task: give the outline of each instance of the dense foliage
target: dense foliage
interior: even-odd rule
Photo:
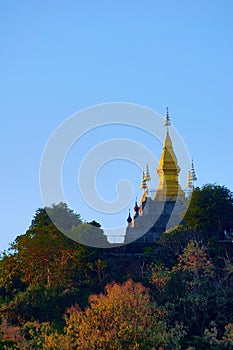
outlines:
[[[224,186],[213,184],[208,184],[200,188],[196,188],[192,195],[190,206],[185,218],[186,223],[196,229],[200,229],[205,231],[209,233],[213,233],[224,227],[228,225],[229,219],[233,220],[233,195],[231,191]]]
[[[17,237],[7,252],[3,253],[0,262],[0,312],[1,316],[0,335],[0,349],[30,349],[131,350],[184,349],[188,350],[211,349],[233,349],[233,242],[219,240],[219,235],[223,229],[233,221],[233,202],[231,192],[223,186],[207,185],[194,191],[190,207],[185,219],[186,223],[171,232],[164,233],[156,244],[151,244],[147,246],[134,243],[124,247],[108,249],[95,249],[77,243],[63,235],[49,218],[54,215],[61,219],[62,223],[75,234],[85,235],[88,227],[78,216],[64,204],[55,205],[51,208],[37,210],[31,225],[25,234]],[[94,221],[88,224],[101,231],[100,225]]]

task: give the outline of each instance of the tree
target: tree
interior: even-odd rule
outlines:
[[[131,279],[122,284],[112,283],[106,286],[104,294],[95,295],[91,295],[89,299],[90,306],[83,312],[77,305],[67,309],[66,320],[66,332],[64,336],[60,336],[61,342],[67,344],[67,349],[92,350],[102,349],[103,350],[149,350],[161,348],[162,349],[178,349],[178,345],[179,340],[183,335],[182,328],[177,327],[169,332],[166,326],[166,312],[152,304],[147,289],[139,283],[134,283]],[[53,337],[51,336],[47,338],[48,349],[54,349],[59,345],[55,339],[59,338],[58,333]]]
[[[81,224],[79,216],[73,213],[65,204],[61,203],[58,205],[54,205],[50,208],[38,209],[30,227],[25,234],[18,236],[11,247],[11,255],[14,259],[15,265],[20,271],[21,279],[27,286],[40,284],[49,287],[60,286],[72,276],[69,276],[71,270],[70,268],[77,251],[85,249],[77,243],[69,239],[61,233],[57,227],[53,223],[47,213],[47,211],[50,211],[50,216],[59,217],[66,227],[76,224],[78,228]]]
[[[163,251],[163,258],[164,260],[167,256],[167,260],[171,262],[171,260],[176,261],[177,257],[181,254],[183,253],[184,249],[191,240],[195,240],[198,241],[200,240],[202,236],[198,230],[194,230],[187,227],[183,225],[179,225],[174,229],[164,232],[160,237],[158,241],[158,243],[161,247]]]
[[[103,233],[103,231],[100,227],[95,224],[91,223],[90,224],[86,223],[83,224],[78,226],[73,226],[71,229],[67,230],[63,230],[63,231],[66,235],[68,237],[82,244],[93,247],[102,248],[108,247],[112,246],[108,243],[107,238]]]
[[[202,244],[197,243],[196,241],[192,240],[188,244],[185,248],[183,254],[181,254],[178,260],[178,264],[172,270],[177,271],[188,272],[192,277],[193,283],[198,284],[202,278],[204,283],[206,278],[213,277],[214,270],[213,265],[209,258],[208,259],[207,251],[206,247]]]
[[[150,285],[151,284],[155,287],[158,294],[161,295],[163,294],[167,284],[169,282],[170,278],[170,271],[164,265],[160,264],[151,263],[147,268],[147,272]]]
[[[82,233],[82,226],[87,232],[86,225],[82,223],[79,216],[72,211],[65,205],[61,203],[50,208],[38,209],[30,227],[25,234],[18,236],[11,246],[9,251],[3,254],[0,264],[0,293],[4,304],[1,309],[1,314],[10,321],[23,323],[28,320],[30,321],[36,319],[40,321],[44,321],[61,318],[64,312],[65,308],[73,304],[77,298],[82,306],[86,303],[90,292],[100,291],[96,287],[102,272],[100,271],[91,270],[87,263],[93,263],[98,260],[100,253],[95,249],[84,246],[70,239],[60,232],[58,228],[54,225],[47,213],[48,210],[55,211],[54,216],[59,216],[64,224],[66,228],[78,228]],[[86,285],[85,294],[81,288]],[[100,229],[89,225],[94,229]]]
[[[63,229],[71,229],[74,225],[74,227],[78,227],[82,223],[81,216],[68,207],[66,203],[62,203],[57,204],[53,204],[52,207],[47,207],[44,209],[48,215],[49,217],[57,227],[59,227]],[[33,223],[35,226],[35,219]]]
[[[184,219],[187,225],[188,225],[195,229],[200,229],[209,233],[213,233],[218,231],[223,228],[226,223],[233,220],[233,195],[231,191],[224,186],[213,184],[208,184],[200,188],[198,187],[194,189],[189,207]]]
[[[202,244],[192,240],[186,247],[178,259],[178,263],[172,268],[171,278],[168,284],[167,291],[170,301],[174,304],[175,316],[178,320],[182,320],[187,328],[190,337],[202,335],[204,330],[210,323],[213,303],[212,299],[215,297],[215,269],[208,255],[206,247]]]

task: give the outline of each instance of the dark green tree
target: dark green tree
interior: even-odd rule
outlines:
[[[231,221],[233,221],[233,195],[231,191],[224,186],[213,184],[208,184],[200,188],[198,187],[194,189],[189,207],[184,219],[185,223],[189,226],[196,230],[201,230],[210,233],[218,232],[220,230],[224,229],[225,225]]]
[[[97,250],[80,244],[70,239],[62,233],[60,231],[51,220],[51,217],[59,217],[61,222],[67,229],[76,230],[81,234],[91,234],[90,229],[102,231],[97,227],[81,223],[80,216],[71,211],[65,204],[61,203],[50,208],[38,209],[30,227],[25,234],[18,236],[11,246],[8,252],[3,255],[0,264],[0,291],[2,299],[2,305],[1,312],[2,316],[13,322],[22,322],[34,320],[44,321],[61,318],[65,308],[73,303],[78,301],[81,306],[86,304],[89,293],[100,291],[99,282],[100,272],[90,268],[100,257],[101,252]]]

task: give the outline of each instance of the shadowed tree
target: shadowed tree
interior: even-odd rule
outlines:
[[[100,283],[99,279],[101,275],[99,270],[91,269],[88,264],[94,264],[98,261],[100,252],[95,249],[82,245],[70,239],[60,232],[58,228],[54,225],[47,213],[48,210],[55,212],[54,217],[60,217],[61,221],[65,227],[73,229],[77,228],[82,234],[84,231],[90,234],[86,224],[83,224],[79,216],[69,209],[65,204],[61,203],[50,208],[42,209],[38,209],[30,227],[25,234],[18,236],[11,246],[9,252],[4,254],[0,263],[0,286],[1,296],[5,298],[3,302],[4,306],[1,310],[2,315],[13,321],[39,320],[44,321],[61,317],[66,307],[78,300],[81,305],[86,304],[89,292],[100,291],[95,287]],[[88,226],[96,230],[100,228],[89,225]],[[82,287],[87,286],[85,293],[82,291]]]
[[[190,226],[194,229],[199,229],[208,233],[213,233],[218,231],[223,228],[226,223],[233,220],[233,197],[232,193],[229,189],[224,186],[213,184],[208,184],[200,188],[195,188],[193,192],[190,204],[187,212],[184,218],[185,223]]]

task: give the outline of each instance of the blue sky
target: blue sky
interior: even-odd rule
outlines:
[[[233,105],[233,2],[229,0],[219,1],[211,0],[197,1],[170,0],[164,1],[68,1],[15,1],[9,0],[0,2],[0,39],[1,49],[0,62],[1,78],[0,83],[1,149],[1,214],[0,229],[1,235],[0,250],[7,248],[9,242],[28,228],[37,208],[43,205],[40,195],[39,182],[39,169],[41,156],[46,143],[55,128],[71,115],[84,108],[97,104],[118,101],[130,102],[147,106],[163,114],[167,105],[174,125],[182,136],[195,162],[199,185],[216,182],[233,190],[232,157]],[[128,165],[123,170],[129,178],[133,177],[136,182],[139,171],[132,172]],[[77,209],[83,217],[86,210],[81,206]]]

